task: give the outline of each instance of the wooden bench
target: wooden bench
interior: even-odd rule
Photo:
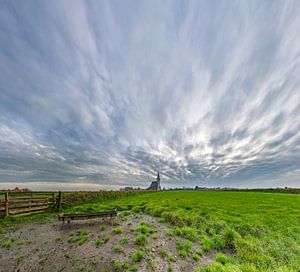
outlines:
[[[117,216],[117,210],[113,210],[111,211],[105,211],[96,213],[86,214],[62,214],[58,216],[58,220],[63,222],[62,223],[64,224],[66,220],[68,224],[72,220],[81,220],[99,218],[110,217],[111,220],[112,218]]]

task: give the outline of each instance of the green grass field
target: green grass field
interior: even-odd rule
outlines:
[[[201,244],[207,252],[222,252],[230,257],[233,257],[234,261],[220,258],[208,266],[200,268],[196,271],[284,271],[300,271],[300,195],[270,193],[194,191],[167,191],[126,197],[114,200],[82,205],[68,209],[69,212],[92,212],[114,208],[121,210],[129,209],[135,212],[143,212],[155,216],[160,217],[174,225],[174,233]]]

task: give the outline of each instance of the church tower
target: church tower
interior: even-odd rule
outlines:
[[[161,190],[160,183],[160,177],[159,172],[158,170],[157,181],[157,189],[160,190]]]
[[[150,187],[147,188],[147,190],[161,190],[160,182],[160,178],[159,171],[158,172],[156,181],[152,181]]]

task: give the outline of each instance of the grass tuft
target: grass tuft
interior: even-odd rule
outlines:
[[[147,242],[147,237],[145,235],[141,234],[137,236],[135,240],[135,244],[140,246],[144,246]]]
[[[11,248],[12,245],[15,240],[13,237],[9,237],[0,244],[2,248],[6,248],[7,249]]]
[[[124,249],[119,245],[117,245],[113,247],[113,251],[117,253],[124,253]]]
[[[87,230],[78,230],[78,231],[70,233],[70,235],[68,241],[70,243],[79,243],[77,244],[82,245],[88,240],[89,236],[89,233],[91,233]]]
[[[134,262],[138,262],[142,261],[142,260],[144,257],[144,253],[142,251],[138,250],[133,254],[132,258]]]
[[[100,239],[98,239],[95,241],[95,245],[98,247],[103,245],[104,244],[104,240]]]
[[[123,232],[123,228],[119,227],[118,227],[114,229],[113,228],[113,232],[116,234],[121,234]]]

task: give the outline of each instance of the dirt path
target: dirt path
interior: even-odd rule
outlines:
[[[192,256],[201,247],[197,243],[193,244],[186,257],[180,257],[178,253],[177,238],[170,233],[170,226],[165,223],[160,223],[158,219],[144,214],[124,214],[111,222],[109,220],[75,221],[63,227],[59,222],[39,223],[25,223],[17,225],[16,229],[8,231],[1,239],[2,244],[11,236],[14,240],[9,248],[0,248],[0,271],[6,272],[13,271],[91,271],[181,271],[191,272],[197,267],[214,259],[214,253],[201,257],[199,261],[195,261]],[[143,256],[141,261],[132,259],[136,251],[141,251]],[[146,245],[137,245],[136,237],[146,238]]]

